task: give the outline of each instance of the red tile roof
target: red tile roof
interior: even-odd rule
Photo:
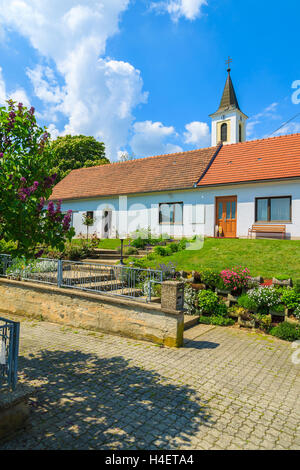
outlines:
[[[150,157],[119,163],[113,163],[96,167],[84,168],[72,171],[68,176],[55,186],[51,198],[53,200],[77,199],[103,197],[193,188],[195,184],[199,187],[211,186],[226,184],[300,177],[300,134],[292,134],[283,136],[241,143],[190,151],[186,152]]]
[[[228,145],[224,145],[206,172],[202,176],[198,182],[198,186],[214,185],[275,179],[300,177],[300,134],[292,134],[283,136]]]
[[[113,163],[96,167],[84,168],[72,171],[69,175],[56,185],[50,199],[55,200],[90,198],[112,196],[161,191],[192,188],[195,183],[207,167],[218,147],[214,147],[204,149],[167,155],[163,155],[138,159],[120,163]]]

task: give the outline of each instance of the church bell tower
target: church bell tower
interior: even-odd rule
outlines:
[[[246,141],[246,122],[248,118],[240,109],[230,74],[231,71],[230,66],[232,59],[228,58],[226,62],[228,66],[227,70],[228,74],[220,105],[217,111],[210,115],[212,122],[211,145],[216,146],[221,141],[224,145]]]

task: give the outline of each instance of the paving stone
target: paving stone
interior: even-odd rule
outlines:
[[[1,445],[1,449],[150,449],[300,449],[299,414],[300,383],[299,378],[300,366],[292,364],[290,343],[232,328],[213,327],[208,329],[197,326],[197,331],[188,330],[186,347],[181,349],[159,348],[153,344],[115,336],[98,334],[93,336],[87,331],[69,328],[45,322],[35,322],[33,327],[31,321],[21,318],[20,381],[35,385],[38,389],[37,395],[31,402],[31,426],[11,440]]]

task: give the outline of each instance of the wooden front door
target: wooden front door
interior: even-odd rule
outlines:
[[[237,196],[229,196],[227,197],[220,197],[216,198],[216,224],[219,228],[219,237],[230,238],[236,238],[236,228],[237,206]]]

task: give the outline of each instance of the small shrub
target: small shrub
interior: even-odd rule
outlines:
[[[279,290],[273,287],[261,287],[254,289],[250,290],[247,295],[257,306],[258,312],[264,314],[268,314],[269,310],[279,305],[281,295]]]
[[[295,309],[293,313],[296,318],[296,319],[300,321],[300,304],[299,304],[296,309]]]
[[[300,294],[300,279],[298,278],[299,279],[294,279],[293,282],[293,284],[295,292]]]
[[[220,275],[223,281],[223,282],[227,289],[237,291],[235,290],[244,289],[248,287],[249,280],[251,279],[249,270],[247,268],[243,268],[240,266],[231,269],[227,269],[222,271]]]
[[[272,320],[272,319],[271,315],[265,315],[257,313],[253,315],[256,321],[258,322],[259,328],[263,330],[264,331],[268,332],[271,326]]]
[[[205,283],[208,287],[213,289],[220,285],[221,278],[219,273],[211,269],[205,269],[200,272],[200,276],[203,283]]]
[[[198,309],[200,313],[200,314],[204,314],[211,315],[215,314],[218,308],[219,303],[219,299],[216,293],[213,292],[209,290],[202,290],[198,292]]]
[[[220,302],[217,294],[209,290],[200,290],[197,295],[198,299],[198,310],[200,314],[225,316],[227,313],[227,308],[224,303]]]
[[[166,256],[170,256],[172,253],[172,251],[170,247],[169,246],[163,247],[165,246],[156,246],[154,249],[154,251],[157,255],[165,257]]]
[[[133,246],[129,246],[129,247],[125,249],[125,254],[129,255],[133,255],[138,254],[138,250],[137,248]]]
[[[233,319],[229,318],[225,318],[221,316],[212,316],[208,317],[204,316],[200,316],[199,321],[201,323],[206,324],[210,324],[220,326],[230,326],[234,324],[235,324],[235,321]]]
[[[282,290],[281,301],[287,308],[292,310],[296,309],[299,305],[300,301],[300,295],[295,289],[291,288],[287,288]]]
[[[249,310],[247,311],[255,312],[257,308],[257,304],[253,298],[249,297],[249,295],[245,294],[244,294],[238,298],[238,305],[244,309]]]
[[[139,249],[144,249],[147,244],[148,244],[148,240],[146,239],[140,238],[142,237],[137,237],[137,238],[132,240],[130,244],[131,244],[131,246],[136,248]]]
[[[278,338],[289,341],[294,341],[300,339],[300,326],[296,325],[286,322],[282,322],[277,326],[273,328],[269,331],[270,334]]]
[[[147,258],[138,258],[130,257],[125,260],[124,261],[125,264],[130,266],[142,269],[147,269],[148,265],[148,261]]]
[[[181,251],[185,250],[187,245],[188,241],[186,238],[182,238],[178,244],[178,251]]]
[[[177,268],[177,265],[171,262],[170,262],[167,264],[161,263],[154,269],[162,271],[164,280],[170,279],[174,279],[175,277],[176,272]]]
[[[63,257],[66,259],[72,260],[74,261],[86,258],[92,254],[93,253],[93,249],[90,242],[84,241],[86,240],[81,240],[79,245],[75,245],[71,243],[65,245],[65,249],[63,253]]]
[[[12,251],[16,249],[16,243],[12,241],[8,242],[7,242],[2,239],[0,241],[0,254],[10,254]]]
[[[197,313],[196,308],[197,292],[188,284],[185,285],[184,294],[184,306],[187,315],[194,315]]]
[[[174,253],[179,251],[179,244],[177,243],[172,243],[169,245],[168,246],[170,249],[172,253]]]

